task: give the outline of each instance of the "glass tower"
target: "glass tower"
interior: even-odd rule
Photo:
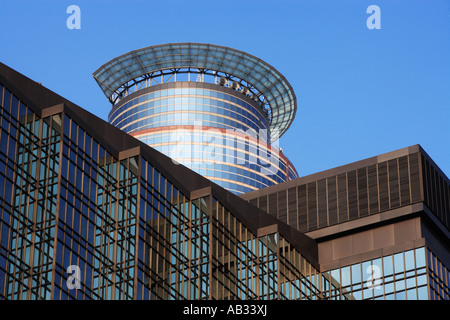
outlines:
[[[96,71],[94,77],[113,106],[108,121],[115,126],[146,143],[175,160],[236,194],[241,194],[293,179],[298,176],[294,167],[277,147],[278,138],[286,131],[294,118],[296,107],[296,98],[290,85],[278,71],[263,61],[246,53],[232,49],[208,44],[181,43],[153,46],[131,52],[111,60]]]
[[[450,300],[450,283],[448,236],[450,197],[450,181],[421,149],[413,147],[320,173],[239,196],[235,195],[128,134],[0,63],[0,300],[42,300],[102,299],[129,300],[235,299],[364,300],[368,299],[423,300]]]
[[[173,163],[171,159],[31,80],[0,63],[0,214],[0,300],[33,300],[112,299],[116,300],[245,299],[320,299],[321,293],[315,243],[236,196],[187,168]]]

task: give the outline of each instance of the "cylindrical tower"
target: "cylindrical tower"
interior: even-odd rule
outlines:
[[[297,178],[298,174],[294,167],[276,146],[279,137],[287,130],[294,118],[296,110],[296,98],[290,84],[277,70],[260,59],[241,51],[216,45],[192,43],[178,43],[153,46],[130,52],[110,61],[95,71],[94,78],[112,105],[108,119],[110,123],[234,193],[240,194]]]

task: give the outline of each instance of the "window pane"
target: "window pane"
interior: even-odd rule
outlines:
[[[399,253],[394,255],[394,265],[395,273],[403,272],[404,270],[403,257],[403,253]]]
[[[407,291],[407,299],[410,300],[417,300],[417,293],[415,288],[413,289],[411,289]]]
[[[355,291],[357,292],[353,292],[353,297],[357,300],[362,300],[362,292],[360,291]]]
[[[427,287],[425,286],[423,287],[418,288],[418,299],[421,300],[428,300],[428,296]]]
[[[406,298],[405,292],[403,291],[399,292],[397,292],[396,295],[396,300],[405,300]]]
[[[373,266],[373,270],[376,270],[381,276],[382,266],[382,259],[380,258],[373,260],[372,263],[374,267]]]
[[[3,108],[9,111],[10,109],[10,105],[11,93],[6,89],[5,88],[4,93]]]
[[[418,277],[417,278],[417,284],[418,286],[423,285],[424,285],[428,282],[427,281],[426,275],[422,275]]]
[[[401,291],[405,289],[405,281],[403,280],[399,280],[401,281],[396,281],[395,286],[395,290],[397,291]]]
[[[371,276],[373,272],[372,265],[371,261],[367,261],[362,263],[363,280],[365,283],[368,279],[370,275]]]
[[[415,249],[416,257],[416,268],[418,268],[425,267],[426,263],[425,262],[425,251],[423,246],[422,248]]]
[[[339,269],[336,269],[331,271],[331,275],[332,279],[333,279],[337,282],[340,283],[340,280]],[[332,281],[333,283],[333,280]]]
[[[363,298],[365,299],[372,298],[373,296],[373,291],[370,287],[370,289],[365,289],[363,292]]]
[[[394,294],[390,294],[385,296],[385,300],[395,300],[395,298]]]
[[[413,277],[406,280],[406,285],[408,289],[409,289],[416,286],[416,279],[417,278]]]
[[[13,97],[11,107],[11,114],[13,117],[17,119],[18,104],[19,104],[18,100],[14,95]]]
[[[352,265],[351,269],[352,275],[352,284],[356,284],[361,282],[361,268],[359,263]]]
[[[384,276],[391,275],[393,274],[393,267],[392,256],[387,256],[383,258],[383,264]]]
[[[394,292],[394,285],[393,283],[389,283],[384,286],[385,291],[385,295],[389,294]]]
[[[414,251],[412,250],[405,252],[405,270],[410,270],[414,269],[415,266],[414,261]]]
[[[350,267],[348,266],[341,269],[342,281],[342,287],[350,285]]]

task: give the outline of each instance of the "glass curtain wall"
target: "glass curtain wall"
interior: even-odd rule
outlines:
[[[320,273],[278,232],[256,235],[212,194],[191,200],[162,174],[158,164],[151,163],[138,153],[119,159],[63,110],[41,118],[5,87],[0,86],[0,220],[0,299],[293,299],[449,299],[449,270],[434,253],[425,247],[408,250]]]

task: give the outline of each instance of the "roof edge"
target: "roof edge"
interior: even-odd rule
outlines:
[[[42,118],[43,112],[46,116],[62,112],[66,113],[103,146],[115,157],[119,159],[121,154],[127,153],[140,154],[165,176],[170,181],[187,197],[201,189],[210,190],[211,194],[239,219],[244,225],[256,235],[259,228],[277,224],[281,235],[301,253],[314,266],[318,269],[318,248],[316,242],[311,238],[291,227],[241,198],[179,163],[175,162],[170,158],[84,109],[0,62],[0,82],[10,90],[14,90],[14,94]]]

